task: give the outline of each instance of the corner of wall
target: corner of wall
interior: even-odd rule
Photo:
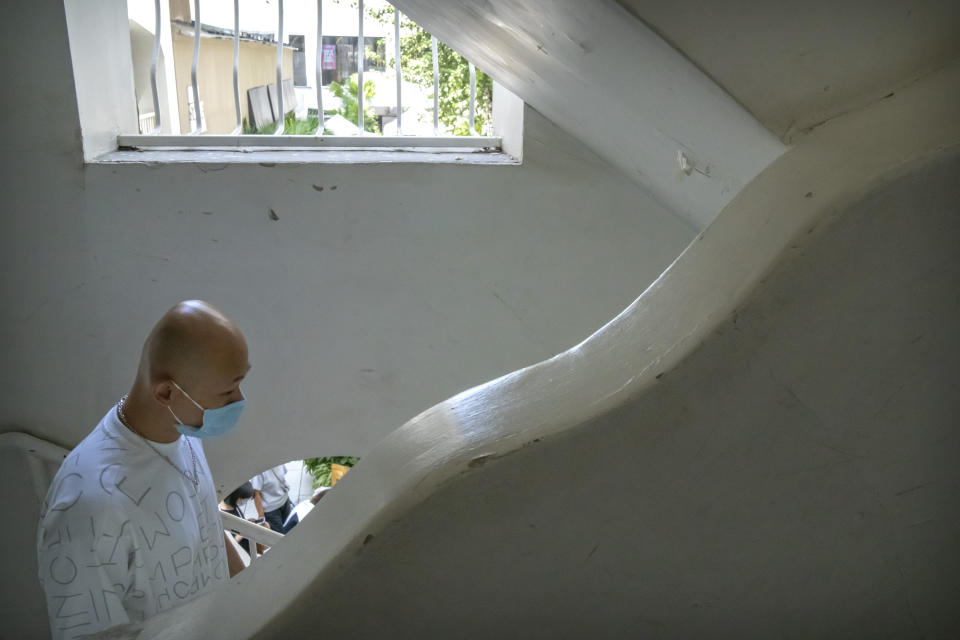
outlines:
[[[494,135],[502,137],[502,150],[521,163],[523,159],[524,105],[524,101],[498,83],[493,81],[493,106],[492,123]]]
[[[130,45],[129,22],[125,0],[106,0],[92,4],[81,0],[64,0],[67,26],[82,135],[84,158],[86,162],[116,148],[117,133],[138,131]]]

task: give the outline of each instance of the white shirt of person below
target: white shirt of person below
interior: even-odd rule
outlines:
[[[236,424],[245,403],[239,384],[250,368],[245,340],[237,327],[219,311],[200,300],[178,303],[155,325],[144,346],[136,379],[128,395],[112,406],[90,434],[65,458],[50,487],[41,514],[37,537],[38,574],[45,593],[52,637],[58,640],[90,635],[120,625],[136,624],[209,591],[244,568],[234,546],[225,540],[216,494],[201,439],[223,433]]]
[[[263,518],[272,530],[286,535],[297,522],[286,522],[295,508],[289,496],[289,486],[286,481],[287,466],[282,464],[265,471],[250,479],[250,483],[255,491],[253,502],[259,518]]]

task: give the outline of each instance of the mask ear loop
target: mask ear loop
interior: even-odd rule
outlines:
[[[175,380],[171,379],[170,382],[194,404],[198,408],[202,411],[206,411],[207,410],[194,400],[187,392],[182,389],[179,384],[177,384]]]
[[[182,426],[188,426],[180,420],[178,416],[173,412],[171,407],[169,405],[167,406],[168,410],[175,419],[178,424]]]
[[[199,409],[203,412],[207,411],[198,403],[185,391],[180,386],[175,380],[171,379],[170,382],[189,400]],[[196,429],[197,427],[193,427],[184,423],[172,410],[171,406],[167,405],[168,410],[179,425]]]

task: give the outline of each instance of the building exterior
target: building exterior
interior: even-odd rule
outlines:
[[[163,15],[162,29],[169,30],[169,40],[163,37],[161,44],[159,77],[166,81],[160,83],[164,110],[175,112],[179,131],[188,132],[195,128],[192,106],[192,67],[194,40],[194,27],[191,4],[188,0],[172,0],[169,5],[170,16]],[[233,27],[206,24],[201,20],[203,25],[197,73],[207,133],[230,133],[237,127],[233,81]],[[248,90],[276,82],[276,42],[274,33],[241,31],[239,46],[239,89],[242,120],[251,123],[250,102],[247,95]],[[132,0],[129,4],[133,66],[138,109],[141,115],[152,112],[153,107],[150,83],[154,21],[153,2]],[[294,48],[285,45],[283,51],[283,79],[292,81]],[[172,59],[172,75],[165,72]],[[171,133],[169,120],[162,129]],[[297,105],[285,104],[289,111]]]

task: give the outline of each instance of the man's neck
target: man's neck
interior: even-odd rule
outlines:
[[[179,439],[180,433],[176,430],[174,420],[167,410],[152,399],[141,392],[140,393],[135,385],[123,403],[123,415],[125,419],[125,426],[132,431],[148,440],[159,443],[170,443]]]

